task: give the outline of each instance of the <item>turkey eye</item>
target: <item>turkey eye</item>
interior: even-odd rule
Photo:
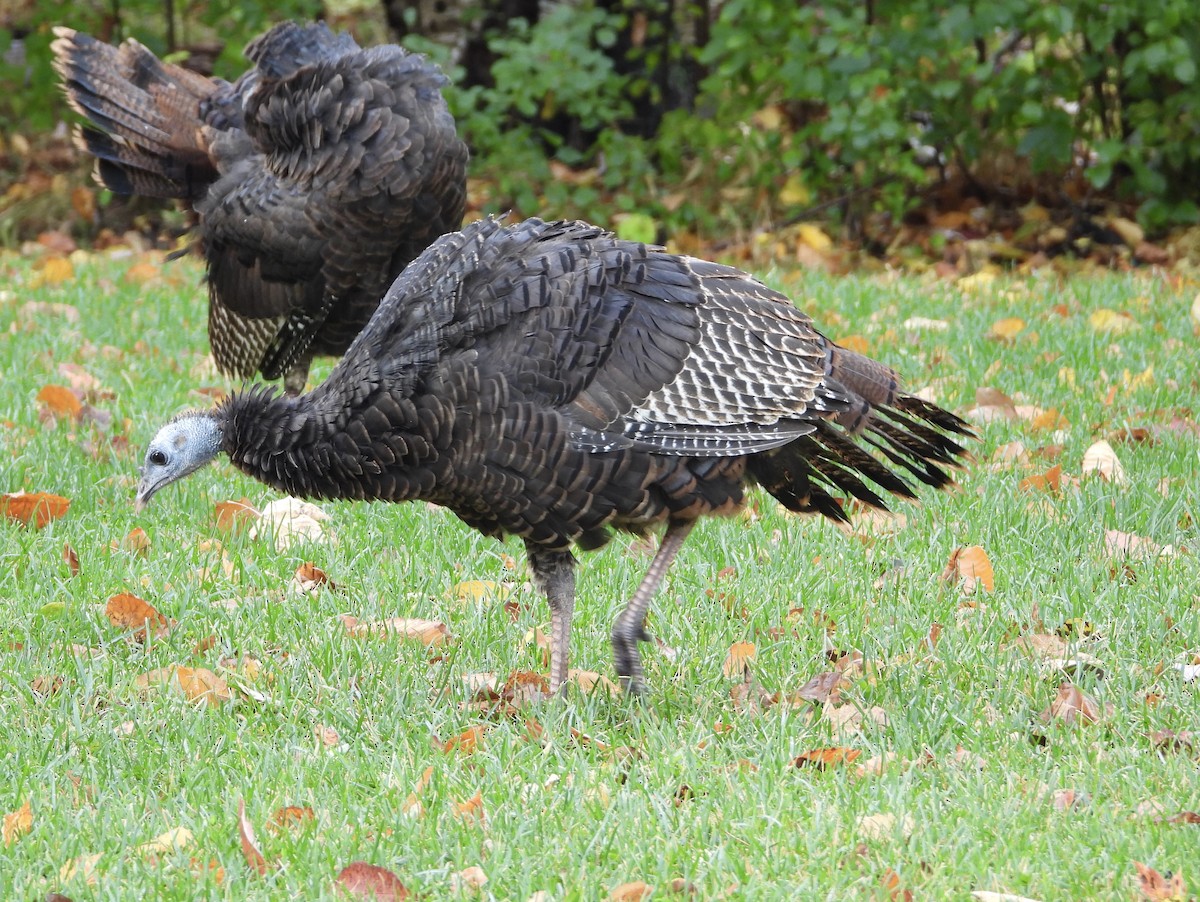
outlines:
[[[159,466],[164,466],[167,462],[167,456],[162,450],[152,450],[149,455],[149,462],[154,465]]]

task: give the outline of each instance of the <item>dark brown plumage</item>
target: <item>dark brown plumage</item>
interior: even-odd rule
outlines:
[[[551,687],[558,690],[566,676],[575,564],[570,547],[598,548],[614,529],[642,531],[665,523],[665,538],[645,580],[612,629],[617,669],[627,688],[643,688],[637,648],[650,598],[697,518],[738,510],[748,484],[759,483],[791,510],[845,519],[837,493],[883,507],[881,492],[912,497],[906,477],[938,487],[951,481],[945,470],[965,453],[955,437],[971,434],[959,417],[900,391],[893,370],[827,340],[788,299],[736,269],[624,241],[584,223],[546,223],[533,219],[507,227],[488,219],[441,238],[397,279],[371,321],[324,383],[303,397],[282,397],[262,386],[233,396],[210,412],[181,416],[163,428],[149,447],[138,502],[224,451],[241,470],[284,492],[305,497],[398,501],[423,499],[443,505],[487,536],[518,535],[526,545],[535,581],[551,602],[553,625]]]
[[[210,345],[219,368],[230,376],[281,378],[292,393],[302,390],[313,355],[341,355],[370,317],[393,278],[438,236],[461,225],[468,154],[440,92],[447,81],[433,64],[394,45],[361,50],[349,35],[331,33],[324,24],[280,23],[245,48],[254,66],[233,84],[207,78],[160,60],[133,39],[114,47],[71,29],[57,28],[52,50],[68,101],[93,124],[80,130],[81,145],[97,159],[96,179],[113,192],[182,199],[198,213],[198,237],[208,266]]]

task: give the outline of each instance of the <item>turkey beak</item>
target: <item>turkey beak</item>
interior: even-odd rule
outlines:
[[[159,486],[154,484],[143,467],[135,498],[135,511],[140,513],[145,510],[151,498],[157,490]]]

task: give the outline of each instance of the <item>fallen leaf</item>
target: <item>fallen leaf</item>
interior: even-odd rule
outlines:
[[[10,845],[32,829],[33,819],[31,803],[27,800],[15,811],[4,815],[2,826],[2,836],[5,847]]]
[[[268,866],[259,848],[253,827],[246,816],[244,800],[239,800],[238,807],[238,830],[243,854],[249,866],[260,876],[265,876],[268,870]]]
[[[460,891],[464,888],[468,889],[477,890],[481,888],[488,882],[488,878],[482,868],[478,866],[472,866],[462,870],[453,876],[452,883],[455,884],[455,889]]]
[[[473,796],[464,802],[454,804],[452,810],[455,817],[465,821],[475,821],[481,824],[485,822],[486,818],[481,791],[477,791]]]
[[[454,737],[439,744],[442,751],[447,753],[457,751],[465,755],[470,755],[482,747],[484,735],[487,729],[485,725],[476,725],[471,727]]]
[[[292,828],[298,828],[315,821],[315,812],[310,806],[287,806],[277,809],[265,825],[270,832],[278,834]]]
[[[145,557],[149,552],[151,545],[150,539],[141,527],[135,527],[120,543],[121,550],[133,553],[138,556]]]
[[[1144,898],[1156,902],[1183,902],[1187,897],[1185,885],[1181,874],[1169,871],[1164,876],[1153,868],[1136,861],[1134,863],[1137,873],[1138,888]]]
[[[342,621],[348,634],[356,638],[377,636],[416,639],[428,646],[437,646],[443,644],[450,635],[448,627],[443,622],[414,618],[399,617],[366,623],[360,623],[354,618],[343,616]]]
[[[409,795],[401,807],[401,812],[408,816],[420,816],[423,812],[423,806],[418,797],[428,786],[431,781],[434,770],[433,766],[428,766],[423,772]]]
[[[305,562],[296,569],[291,586],[302,594],[313,593],[326,584],[330,589],[334,588],[333,584],[328,578],[324,571],[311,562]]]
[[[1131,558],[1136,557],[1145,558],[1172,557],[1176,553],[1174,547],[1169,545],[1163,546],[1148,538],[1123,532],[1119,530],[1111,529],[1105,531],[1104,543],[1106,553],[1113,558]]]
[[[267,505],[253,524],[250,533],[250,539],[257,539],[263,536],[270,537],[276,550],[282,552],[301,541],[316,542],[324,540],[326,536],[323,524],[330,517],[313,503],[290,497],[274,501]]]
[[[392,872],[384,868],[361,861],[356,861],[348,865],[337,875],[336,880],[339,889],[355,898],[371,900],[378,902],[397,902],[408,898],[410,893],[398,877]]]
[[[1098,475],[1102,480],[1115,484],[1125,484],[1126,480],[1124,469],[1113,448],[1107,440],[1100,440],[1091,445],[1084,454],[1082,465],[1082,473],[1085,477],[1090,474]]]
[[[994,322],[985,337],[992,340],[1010,342],[1026,328],[1026,323],[1023,319],[1016,317],[1009,317]]]
[[[40,275],[42,284],[55,285],[74,279],[73,265],[67,257],[57,255],[46,258],[41,266]]]
[[[214,515],[216,524],[219,529],[225,532],[233,532],[251,526],[260,516],[257,510],[247,500],[243,499],[239,501],[225,501],[215,504]]]
[[[157,855],[167,855],[184,848],[191,844],[193,840],[192,831],[185,827],[178,827],[167,831],[152,840],[137,846],[138,851],[144,854]]]
[[[333,749],[338,747],[341,742],[340,736],[335,728],[324,724],[318,724],[313,727],[313,733],[322,745],[327,749]]]
[[[210,708],[233,699],[227,682],[212,671],[205,668],[190,668],[179,665],[176,669],[176,677],[179,686],[185,697],[190,701],[204,701]]]
[[[461,603],[484,604],[489,604],[497,600],[503,601],[513,592],[510,586],[490,580],[469,580],[455,584],[450,591],[450,596]]]
[[[964,594],[972,595],[980,584],[989,593],[994,591],[994,573],[992,565],[985,551],[980,545],[958,547],[954,550],[941,576],[941,581],[959,583]]]
[[[77,576],[80,571],[80,563],[78,555],[69,543],[64,543],[63,552],[63,560],[67,564],[68,570],[71,576]]]
[[[807,751],[794,759],[793,765],[797,767],[810,766],[822,770],[851,763],[862,754],[861,750],[841,747],[828,747]]]
[[[1102,714],[1100,706],[1093,698],[1072,683],[1064,683],[1060,685],[1056,698],[1049,707],[1039,714],[1039,719],[1046,723],[1057,719],[1069,725],[1077,723],[1088,724],[1098,722]]]
[[[41,529],[53,520],[58,519],[65,515],[70,505],[70,500],[59,495],[48,493],[27,493],[23,492],[0,495],[0,510],[8,520]]]
[[[119,628],[135,630],[134,638],[141,642],[145,641],[148,626],[156,639],[166,635],[170,627],[168,620],[151,605],[142,599],[127,593],[121,593],[110,597],[106,605],[105,612],[111,623]]]
[[[899,832],[900,838],[907,838],[912,832],[915,826],[915,822],[911,815],[906,815],[901,819],[890,813],[880,813],[858,817],[856,828],[859,834],[868,841],[881,841],[895,838]]]
[[[654,887],[642,881],[635,881],[621,884],[611,889],[607,898],[612,902],[638,902],[649,897],[653,891]]]
[[[1106,308],[1100,308],[1089,315],[1088,320],[1091,327],[1094,331],[1106,332],[1116,335],[1123,334],[1137,328],[1137,323],[1131,315],[1123,311],[1119,312]]]
[[[76,419],[81,416],[83,408],[82,401],[74,391],[61,385],[51,384],[45,386],[37,393],[36,400],[51,414]]]
[[[1055,494],[1061,490],[1062,476],[1062,468],[1059,463],[1043,473],[1032,475],[1021,480],[1018,487],[1023,492],[1037,491]]]
[[[73,881],[79,876],[87,886],[95,886],[98,881],[97,865],[101,857],[100,853],[82,854],[66,862],[59,870],[59,880],[64,883]]]
[[[840,700],[840,687],[849,683],[841,670],[822,673],[811,679],[795,693],[795,697],[801,699],[819,703],[831,701],[837,704]]]
[[[727,679],[738,678],[743,678],[751,662],[755,660],[756,654],[756,647],[754,643],[748,642],[737,642],[732,645],[722,666],[722,672]]]

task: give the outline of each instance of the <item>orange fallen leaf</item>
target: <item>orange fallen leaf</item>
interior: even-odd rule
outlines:
[[[1060,685],[1056,698],[1049,707],[1039,714],[1039,718],[1044,722],[1048,723],[1054,720],[1060,720],[1069,725],[1079,722],[1085,724],[1095,723],[1101,718],[1102,712],[1100,705],[1093,698],[1072,683],[1064,683]]]
[[[1060,492],[1062,480],[1062,468],[1059,463],[1043,473],[1033,475],[1021,480],[1019,484],[1020,490],[1026,492],[1039,491],[1053,494]]]
[[[292,586],[302,593],[311,593],[323,586],[327,586],[331,589],[335,587],[324,571],[311,562],[305,562],[297,568],[293,578]]]
[[[143,260],[135,263],[127,269],[124,275],[124,280],[134,284],[143,284],[155,278],[159,275],[160,271],[158,267],[150,263]]]
[[[409,816],[420,816],[423,812],[423,806],[419,799],[419,795],[427,788],[431,781],[434,770],[433,766],[428,766],[423,772],[409,795],[401,807],[402,813]]]
[[[247,500],[243,499],[238,501],[225,501],[217,503],[214,510],[216,524],[219,529],[225,532],[233,532],[244,528],[252,524],[259,516],[258,512]]]
[[[80,563],[78,555],[69,543],[65,543],[63,550],[63,559],[67,565],[70,576],[75,576],[79,574],[80,570]]]
[[[310,806],[286,806],[277,810],[267,822],[266,826],[268,830],[274,833],[279,833],[291,828],[297,828],[311,822],[315,821],[315,812]]]
[[[750,664],[756,657],[756,647],[754,643],[748,642],[737,642],[732,645],[722,666],[723,675],[728,679],[743,677]]]
[[[634,881],[621,884],[611,890],[608,897],[611,902],[640,902],[650,896],[655,887],[642,881]]]
[[[145,641],[147,625],[151,629],[154,636],[159,639],[166,634],[170,627],[168,620],[151,605],[142,599],[128,593],[121,593],[110,597],[106,606],[105,612],[110,621],[117,627],[136,630],[135,637],[138,641]]]
[[[452,810],[455,817],[465,821],[475,821],[482,824],[486,818],[481,792],[477,790],[471,798],[461,803],[455,803]]]
[[[48,523],[65,515],[70,505],[70,500],[59,495],[48,493],[27,493],[23,492],[0,495],[0,511],[11,521],[34,526],[37,530],[45,527]]]
[[[121,542],[121,549],[143,557],[147,555],[151,546],[151,543],[149,538],[142,528],[136,526]]]
[[[1026,328],[1026,322],[1018,317],[1007,317],[994,322],[985,337],[992,340],[1010,342]]]
[[[1136,861],[1134,863],[1137,873],[1138,889],[1144,898],[1153,902],[1183,902],[1187,897],[1186,888],[1181,874],[1177,872],[1173,873],[1169,871],[1164,876],[1153,868]]]
[[[177,666],[175,675],[180,688],[188,701],[203,701],[212,708],[233,698],[226,681],[212,671],[205,668],[192,668]]]
[[[457,751],[465,755],[469,755],[482,748],[484,735],[486,731],[486,726],[478,724],[469,728],[458,735],[444,742],[439,744],[442,751],[447,753]]]
[[[410,892],[393,872],[381,867],[357,860],[346,866],[336,877],[336,883],[341,891],[357,899],[375,900],[375,902],[399,902],[409,897]]]
[[[81,400],[72,390],[60,385],[51,384],[43,387],[38,393],[36,400],[43,405],[46,410],[55,415],[69,417],[76,420],[81,415],[83,407]]]
[[[837,344],[842,347],[853,352],[865,355],[870,355],[870,346],[868,341],[864,336],[857,334],[852,334],[838,338]]]
[[[5,846],[10,845],[23,835],[32,830],[33,818],[30,801],[26,800],[16,811],[4,815],[2,826],[2,835]]]
[[[41,279],[44,284],[55,285],[68,281],[74,278],[73,266],[68,258],[61,256],[53,256],[46,258],[41,268]]]
[[[841,747],[828,747],[807,751],[794,759],[793,765],[797,767],[811,766],[821,770],[851,763],[862,754],[861,750]]]
[[[253,827],[246,815],[244,800],[239,800],[238,807],[238,830],[243,854],[250,868],[262,877],[268,872],[268,865],[259,848]]]
[[[948,582],[961,583],[962,591],[968,595],[973,594],[979,584],[989,592],[994,591],[994,573],[992,565],[982,546],[975,545],[955,548],[941,576],[941,581]]]

